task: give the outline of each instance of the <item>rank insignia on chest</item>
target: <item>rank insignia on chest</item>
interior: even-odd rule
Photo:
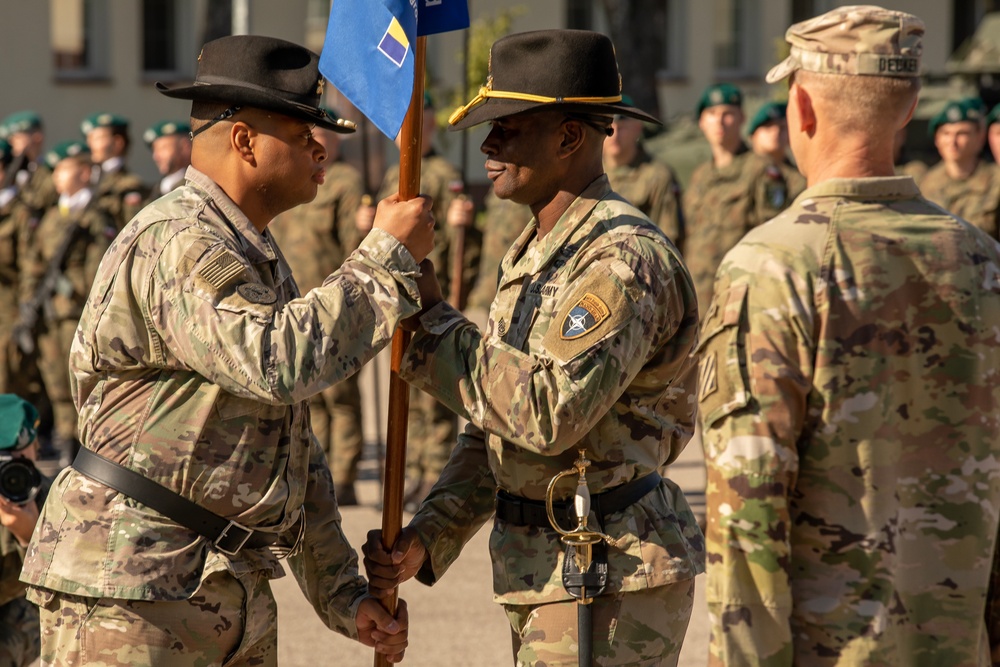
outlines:
[[[236,289],[237,293],[249,302],[254,304],[269,305],[275,303],[277,297],[274,291],[265,285],[254,283],[242,283]]]
[[[560,336],[561,340],[573,340],[579,338],[595,328],[610,315],[610,311],[606,304],[598,297],[591,293],[586,293],[568,313],[562,322]]]

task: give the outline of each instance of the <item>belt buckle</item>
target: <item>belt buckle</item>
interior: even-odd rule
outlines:
[[[252,535],[254,531],[234,521],[230,521],[214,541],[213,544],[219,551],[228,556],[234,556],[241,550]],[[234,548],[230,549],[222,545],[223,541],[230,539],[237,539],[238,543]],[[231,533],[235,529],[243,531],[243,535]]]

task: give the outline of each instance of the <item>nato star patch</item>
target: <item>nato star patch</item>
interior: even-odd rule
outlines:
[[[566,316],[561,326],[560,339],[565,340],[573,340],[581,337],[595,328],[610,315],[610,311],[606,304],[597,296],[588,292],[582,297]]]

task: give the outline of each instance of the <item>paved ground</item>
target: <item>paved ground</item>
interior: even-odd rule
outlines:
[[[499,605],[491,601],[491,574],[487,546],[488,531],[484,529],[466,547],[461,556],[438,585],[430,588],[411,581],[402,587],[400,596],[408,601],[411,623],[410,646],[403,664],[412,667],[443,667],[473,665],[480,667],[507,667],[511,666],[509,627]],[[353,667],[373,664],[371,650],[326,630],[306,601],[291,576],[273,582],[279,608],[279,664],[283,667],[312,667],[319,664]],[[360,547],[368,530],[380,525],[381,515],[374,507],[378,494],[378,482],[368,479],[358,484],[358,493],[363,506],[343,509],[345,531],[355,546]],[[680,662],[681,667],[703,667],[706,663],[708,635],[702,576],[698,580],[696,602]],[[671,470],[671,475],[686,490],[693,505],[703,502],[704,473],[698,448],[689,447]],[[365,477],[375,477],[370,463],[365,462]],[[370,435],[374,428],[369,421],[365,429]],[[369,393],[366,404],[373,399]]]

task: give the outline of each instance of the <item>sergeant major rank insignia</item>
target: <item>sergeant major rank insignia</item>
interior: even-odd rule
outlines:
[[[598,297],[591,293],[586,293],[567,314],[561,326],[560,339],[565,340],[574,340],[586,334],[594,329],[610,315],[610,311],[606,304]]]

